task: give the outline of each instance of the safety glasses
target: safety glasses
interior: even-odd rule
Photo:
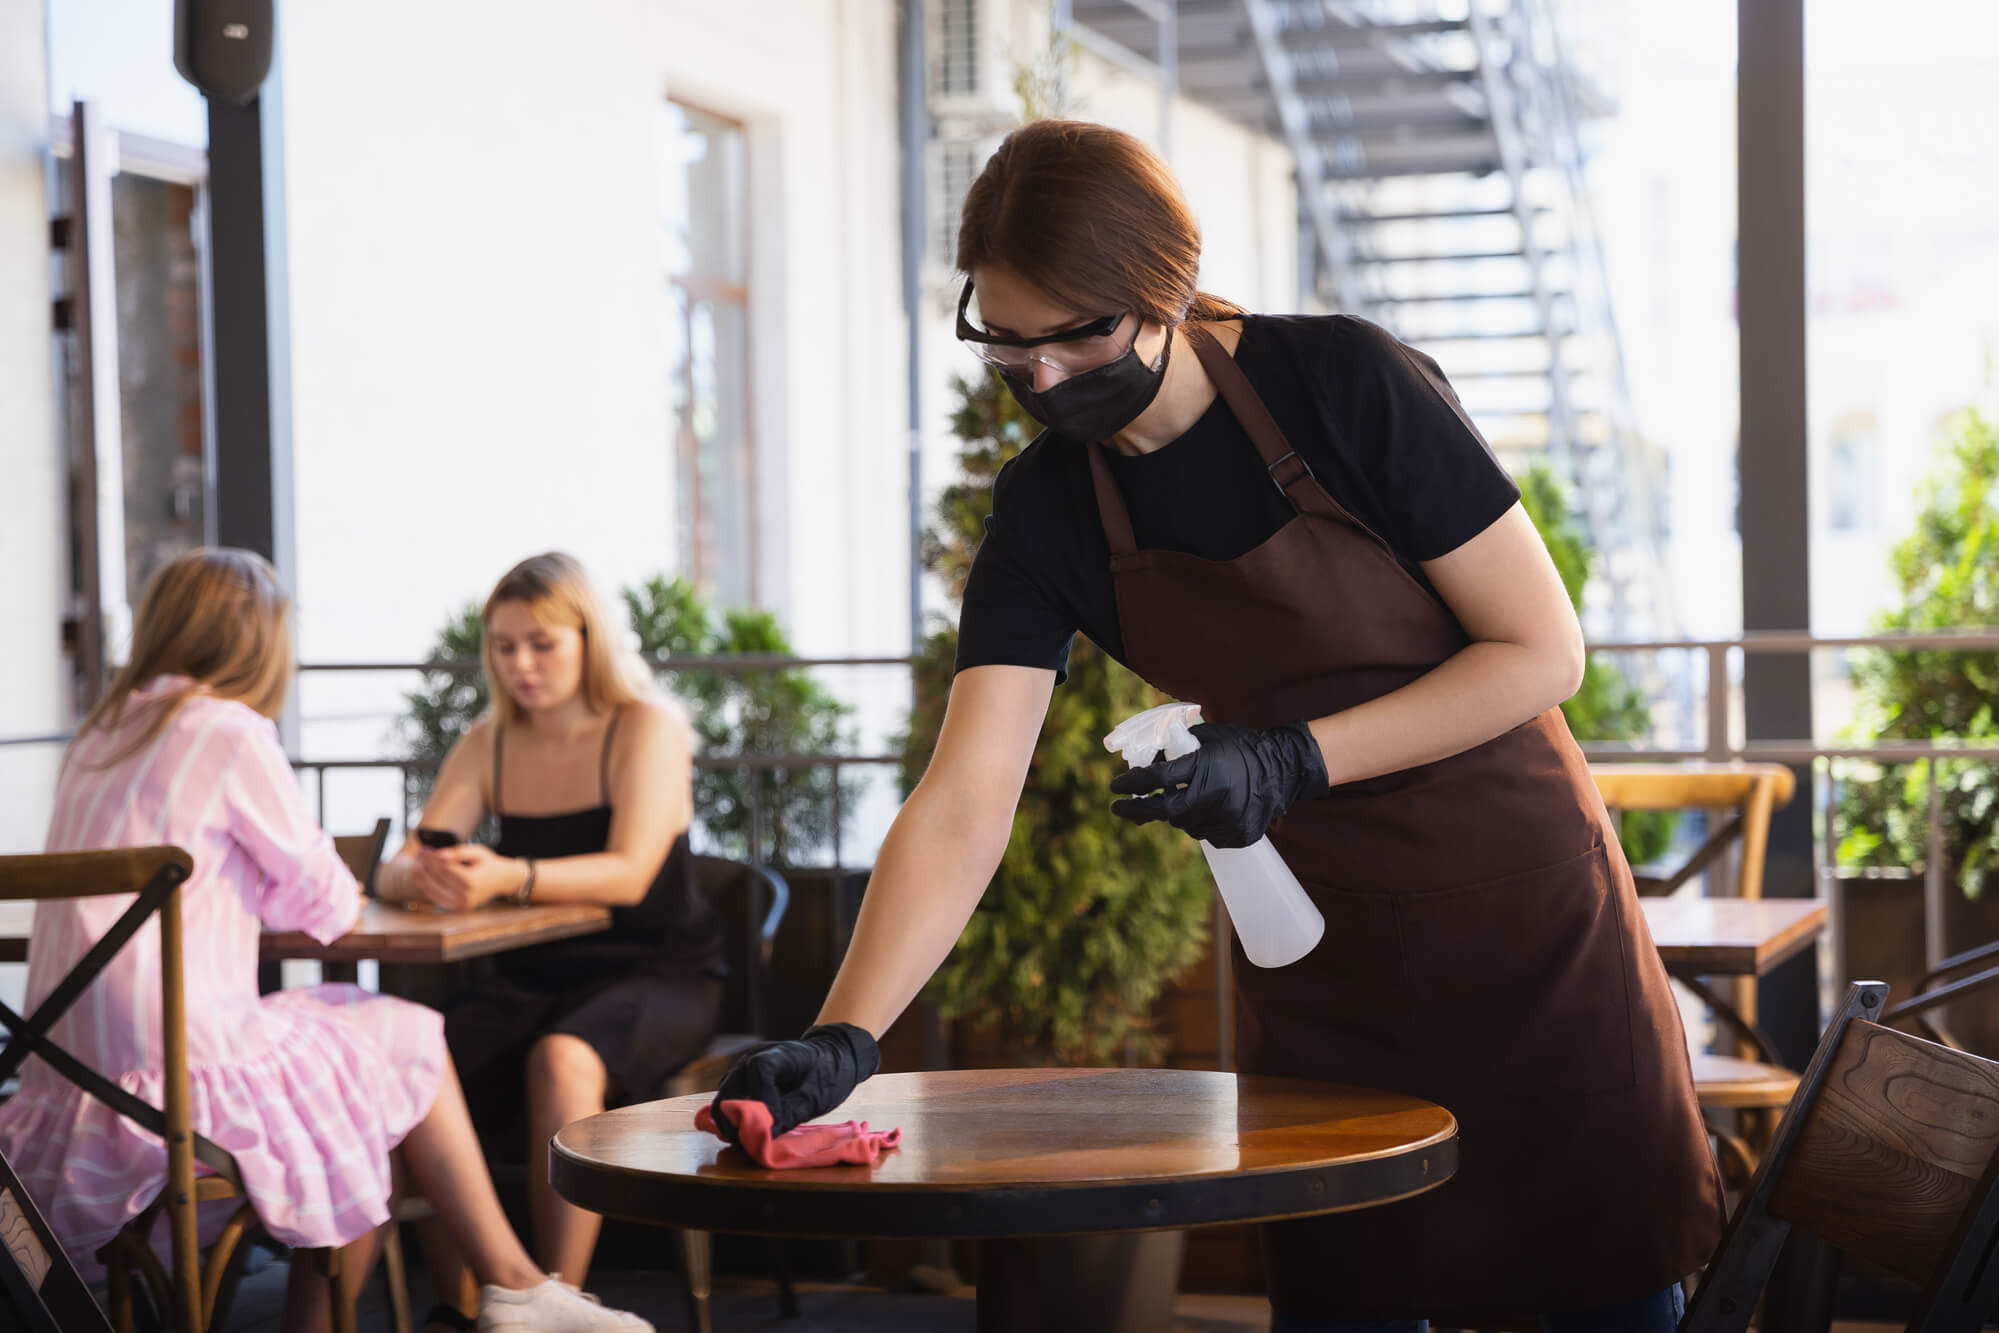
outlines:
[[[1129,314],[1107,315],[1077,327],[1038,337],[1000,336],[979,327],[970,311],[974,288],[968,278],[958,304],[956,334],[978,357],[1006,373],[1028,374],[1036,361],[1068,376],[1095,369],[1126,354],[1135,340],[1141,321],[1131,320],[1129,332],[1119,332]]]

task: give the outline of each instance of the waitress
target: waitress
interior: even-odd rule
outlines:
[[[1047,430],[1004,469],[963,601],[957,674],[934,758],[885,840],[846,959],[813,1030],[743,1056],[716,1096],[763,1099],[783,1129],[833,1110],[880,1062],[875,1042],[949,952],[998,865],[1043,716],[1079,630],[1169,696],[1202,705],[1198,753],[1117,777],[1115,812],[1231,847],[1269,835],[1327,919],[1324,939],[1305,959],[1279,970],[1237,965],[1243,1072],[1331,1080],[1399,1091],[1443,1103],[1461,1123],[1461,1169],[1445,1187],[1382,1208],[1268,1227],[1269,1285],[1277,1330],[1400,1327],[1539,1314],[1551,1329],[1671,1331],[1682,1309],[1678,1281],[1704,1264],[1723,1222],[1719,1183],[1697,1107],[1681,1023],[1609,818],[1557,706],[1579,686],[1584,656],[1580,630],[1555,568],[1502,470],[1432,361],[1358,318],[1256,316],[1197,290],[1199,231],[1165,164],[1132,137],[1095,124],[1042,120],[1010,134],[966,196],[956,264],[968,275],[957,332]]]

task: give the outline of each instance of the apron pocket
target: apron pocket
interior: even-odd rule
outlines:
[[[1607,1091],[1631,1086],[1635,1073],[1631,1017],[1630,938],[1607,847],[1599,844],[1578,857],[1490,881],[1394,896],[1399,938],[1420,1047],[1423,1082],[1439,1093],[1499,1093],[1513,1095]]]

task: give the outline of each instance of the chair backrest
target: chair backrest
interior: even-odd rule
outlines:
[[[1606,806],[1615,811],[1703,809],[1730,813],[1683,865],[1664,878],[1640,874],[1642,892],[1670,893],[1704,870],[1736,843],[1740,850],[1734,894],[1743,897],[1761,897],[1771,812],[1789,802],[1796,787],[1793,773],[1786,765],[1759,763],[1663,765],[1602,763],[1591,765],[1591,776]]]
[[[1964,1043],[1943,1025],[1942,1010],[1971,999],[1974,995],[1999,985],[1999,942],[1992,942],[1943,960],[1917,980],[1910,997],[1891,1007],[1881,1020],[1888,1024],[1911,1020],[1931,1040],[1953,1049],[1965,1049]],[[1974,966],[1981,970],[1969,972]]]
[[[333,840],[338,854],[366,893],[373,895],[375,873],[379,865],[390,831],[390,820],[384,817],[377,820],[370,833],[355,835],[336,835]]]
[[[1999,1266],[1992,1253],[1999,1240],[1999,1064],[1882,1026],[1871,1019],[1881,1015],[1888,987],[1876,981],[1853,985],[1845,1005],[1827,1031],[1687,1313],[1682,1333],[1742,1329],[1792,1227],[1924,1287],[1921,1303],[1908,1328],[1926,1333],[1978,1329],[1999,1300]]]
[[[110,1324],[4,1156],[0,1156],[0,1312],[12,1316],[3,1326],[33,1333],[110,1333]]]
[[[195,1164],[197,1157],[224,1179],[241,1186],[233,1157],[192,1130],[182,982],[183,951],[179,888],[193,869],[189,855],[178,847],[148,847],[86,852],[0,857],[0,899],[54,900],[111,895],[136,895],[135,901],[50,992],[33,1014],[24,1017],[0,1002],[0,1022],[11,1035],[0,1051],[0,1081],[14,1072],[33,1053],[62,1076],[167,1142],[168,1176],[165,1194],[172,1247],[174,1324],[187,1331],[202,1324],[202,1292],[196,1224]],[[55,1023],[147,919],[157,913],[160,924],[164,1108],[154,1108],[100,1075],[48,1037]]]
[[[721,918],[724,934],[724,958],[730,972],[725,988],[721,1031],[766,1036],[771,1006],[769,969],[775,937],[789,901],[789,888],[782,876],[772,867],[708,855],[694,857],[697,888]]]

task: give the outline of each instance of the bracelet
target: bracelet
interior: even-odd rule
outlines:
[[[527,870],[526,877],[514,896],[513,901],[516,906],[525,906],[530,904],[535,883],[537,870],[535,859],[529,856],[526,860]]]

